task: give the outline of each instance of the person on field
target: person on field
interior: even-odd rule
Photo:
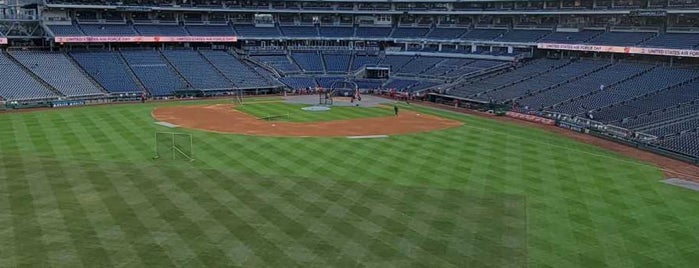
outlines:
[[[395,104],[394,106],[394,112],[395,116],[398,116],[399,109]]]

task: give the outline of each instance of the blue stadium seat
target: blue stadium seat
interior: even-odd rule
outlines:
[[[301,69],[307,72],[323,72],[323,63],[320,54],[317,52],[292,52],[291,56]]]
[[[407,38],[416,39],[423,38],[430,30],[429,28],[425,27],[396,27],[392,33],[392,37],[397,38]]]
[[[319,28],[319,33],[321,37],[336,37],[347,38],[354,37],[354,27],[346,26],[322,26],[320,27]]]
[[[54,99],[60,97],[38,81],[9,58],[4,52],[0,52],[0,72],[3,76],[3,81],[0,85],[0,98],[10,101],[40,99]]]
[[[82,30],[87,36],[138,36],[134,29],[131,25],[121,24],[80,24],[79,26]]]
[[[281,26],[280,29],[282,33],[283,36],[292,37],[317,37],[319,36],[318,31],[315,26]]]
[[[111,93],[135,93],[142,92],[142,90],[135,80],[134,76],[127,65],[118,52],[108,51],[84,51],[80,52],[71,52],[70,54],[77,63],[107,91]]]
[[[593,38],[586,43],[592,44],[607,45],[618,46],[633,46],[639,44],[644,41],[656,36],[656,33],[640,32],[605,32]]]
[[[189,36],[188,32],[182,26],[176,25],[164,25],[149,24],[147,25],[135,25],[134,28],[143,36]]]
[[[290,61],[286,55],[255,55],[251,57],[257,60],[266,64],[282,73],[290,73],[299,72],[300,70],[299,66]]]
[[[83,36],[85,35],[80,28],[76,25],[47,25],[50,30],[52,31],[55,36]]]
[[[307,87],[313,88],[317,87],[317,84],[314,78],[310,77],[283,77],[279,79],[283,83],[293,89],[304,89],[309,88]]]
[[[392,31],[392,27],[370,26],[360,26],[356,28],[356,35],[357,37],[366,38],[388,38]]]
[[[530,43],[535,42],[539,40],[552,32],[549,30],[519,30],[515,29],[510,31],[495,39],[496,41],[511,42],[521,42]]]
[[[240,88],[251,88],[269,86],[274,85],[270,82],[271,78],[266,78],[261,74],[251,67],[240,61],[239,59],[224,51],[216,50],[200,50],[199,52],[217,69],[237,87]]]
[[[192,50],[163,50],[162,53],[165,57],[192,87],[204,90],[227,89],[233,88],[232,83],[225,78],[221,73],[196,51]]]
[[[585,30],[587,31],[573,32],[554,32],[540,39],[539,42],[546,43],[576,44],[584,43],[596,36],[600,35],[604,31],[593,31]]]
[[[680,49],[691,49],[696,48],[699,44],[699,34],[695,33],[665,33],[651,39],[643,43],[642,46],[647,47],[669,48]]]
[[[233,26],[235,30],[239,36],[251,38],[252,37],[280,37],[281,34],[277,27],[257,27],[251,24],[237,24]]]
[[[157,50],[122,50],[121,53],[136,75],[150,93],[155,96],[163,96],[172,95],[173,91],[178,90],[189,89],[188,85],[178,77],[176,73],[169,67],[167,63]]]
[[[192,36],[236,36],[236,34],[232,27],[225,25],[186,25],[185,27],[188,33]]]
[[[28,69],[44,81],[59,91],[66,96],[72,97],[101,95],[104,94],[83,72],[80,68],[73,63],[64,53],[37,51],[11,51],[10,54]]]
[[[457,39],[467,32],[467,28],[442,28],[436,27],[425,36],[430,39],[446,40]]]
[[[462,36],[460,39],[469,40],[493,40],[501,36],[505,33],[506,33],[506,30],[500,29],[473,29]]]
[[[327,72],[342,73],[346,73],[348,72],[351,59],[351,54],[347,53],[323,53],[324,62],[326,63],[326,68]]]

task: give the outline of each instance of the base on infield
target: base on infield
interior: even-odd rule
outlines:
[[[695,191],[699,191],[699,183],[680,179],[678,178],[667,178],[669,179],[662,180],[663,183],[676,186]]]
[[[155,124],[166,127],[171,128],[176,128],[180,126],[171,123],[160,121],[156,122],[155,123]]]

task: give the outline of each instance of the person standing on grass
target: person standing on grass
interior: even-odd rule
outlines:
[[[394,106],[394,112],[395,116],[398,116],[399,109],[395,104]]]

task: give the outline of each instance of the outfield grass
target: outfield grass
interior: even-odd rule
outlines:
[[[262,103],[245,103],[244,105],[236,106],[235,109],[245,112],[259,118],[274,116],[281,116],[274,120],[280,121],[301,122],[314,122],[374,117],[387,116],[393,115],[393,111],[391,107],[348,107],[338,106],[332,107],[330,111],[315,112],[303,111],[302,108],[309,106],[301,104],[275,103]]]
[[[431,113],[465,122],[462,127],[429,133],[398,136],[375,140],[351,140],[336,138],[262,138],[182,130],[193,135],[195,163],[153,160],[153,132],[167,129],[154,124],[149,112],[160,103],[77,108],[26,113],[0,114],[0,267],[29,266],[95,267],[104,266],[221,266],[225,264],[255,266],[446,266],[653,267],[694,267],[698,262],[699,193],[659,183],[662,175],[655,167],[539,130],[474,117],[418,108],[421,113]]]

